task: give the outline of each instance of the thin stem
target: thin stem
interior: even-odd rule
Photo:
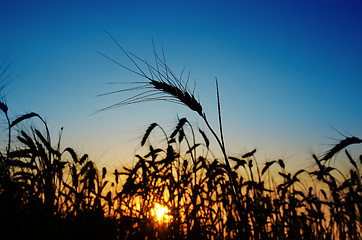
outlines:
[[[237,194],[236,189],[237,183],[232,173],[231,168],[226,152],[225,148],[222,141],[220,139],[214,130],[213,130],[208,121],[205,114],[202,117],[207,126],[217,141],[223,154],[226,165],[226,167],[229,177],[231,181],[231,185],[232,195],[236,203],[237,208],[239,213],[239,218],[241,219],[242,210],[240,204],[239,198]]]
[[[231,181],[231,185],[232,193],[236,202],[236,204],[239,214],[239,218],[241,219],[242,210],[240,204],[240,200],[237,193],[236,188],[237,190],[237,182],[233,175],[228,157],[226,153],[225,144],[223,135],[222,122],[221,112],[220,101],[218,83],[217,78],[215,78],[216,82],[217,100],[218,111],[219,125],[220,136],[221,142],[220,140],[218,141],[223,153],[227,169],[228,174]],[[217,138],[216,134],[213,135]]]
[[[7,113],[5,113],[5,114],[7,121],[9,130],[8,131],[8,144],[7,155],[7,159],[8,161],[9,152],[10,154],[11,142],[11,123]]]
[[[222,123],[221,112],[220,101],[219,94],[218,83],[217,78],[215,78],[216,80],[216,86],[217,96],[218,112],[219,124],[220,136],[223,149],[224,148],[225,148],[224,138],[223,136]]]

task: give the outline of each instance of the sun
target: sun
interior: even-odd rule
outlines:
[[[154,207],[151,211],[152,216],[153,216],[160,222],[167,221],[169,218],[169,214],[168,216],[169,210],[166,206],[163,206],[157,203],[155,203]]]

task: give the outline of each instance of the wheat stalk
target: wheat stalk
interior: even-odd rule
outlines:
[[[118,107],[136,103],[154,101],[166,101],[181,104],[187,107],[198,114],[203,120],[215,138],[223,154],[228,174],[231,182],[231,186],[234,200],[239,204],[240,202],[236,193],[236,188],[237,184],[233,176],[225,147],[222,129],[220,103],[217,79],[216,80],[218,107],[219,124],[220,136],[215,132],[209,123],[201,105],[199,100],[197,100],[194,94],[194,90],[192,91],[188,88],[189,76],[186,82],[182,80],[182,73],[180,78],[175,76],[166,63],[163,50],[162,51],[162,59],[157,53],[153,43],[153,45],[155,64],[154,66],[131,53],[125,51],[111,34],[105,30],[106,33],[115,43],[134,65],[135,70],[128,67],[118,62],[106,55],[100,52],[100,54],[123,68],[147,80],[145,81],[131,83],[139,86],[119,90],[102,94],[103,95],[107,95],[131,91],[142,91],[126,99],[104,108],[98,111],[107,110]],[[140,63],[145,65],[147,71],[141,68]],[[241,210],[238,210],[240,215]]]

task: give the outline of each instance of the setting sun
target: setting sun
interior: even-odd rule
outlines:
[[[158,221],[164,221],[169,219],[168,212],[169,214],[169,209],[165,206],[159,205],[161,204],[156,203],[153,209],[151,210],[152,216],[154,216],[156,217]]]

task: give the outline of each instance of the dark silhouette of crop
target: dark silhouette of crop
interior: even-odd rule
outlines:
[[[187,119],[181,118],[169,135],[157,124],[151,124],[141,141],[144,149],[143,153],[135,155],[136,164],[109,172],[105,167],[99,170],[86,154],[80,157],[72,148],[54,148],[40,130],[33,128],[21,130],[13,147],[9,154],[1,154],[2,163],[1,170],[8,169],[8,180],[1,179],[0,201],[2,205],[1,216],[5,232],[17,231],[20,237],[41,236],[57,239],[68,238],[73,239],[99,237],[106,239],[299,239],[360,239],[361,215],[361,176],[360,172],[361,162],[354,160],[346,149],[345,153],[351,164],[349,174],[342,175],[326,162],[315,157],[316,168],[310,171],[302,169],[295,172],[288,172],[285,162],[281,159],[270,161],[260,164],[255,159],[255,150],[235,156],[230,156],[233,177],[237,180],[236,190],[241,203],[242,218],[238,217],[239,212],[232,196],[226,164],[214,157],[209,147],[209,141],[203,130],[195,131]],[[160,143],[161,148],[152,144],[151,132],[161,130],[165,133],[164,143]],[[166,206],[168,211],[163,219],[158,219],[153,212],[156,205]]]
[[[207,129],[211,131],[224,155],[221,159],[213,154],[208,134],[201,128],[194,128],[186,118],[180,118],[172,131],[167,131],[156,123],[151,123],[140,140],[141,147],[134,157],[134,164],[109,170],[105,166],[100,170],[87,154],[79,155],[73,147],[61,147],[62,128],[54,143],[45,120],[35,112],[27,113],[12,119],[6,101],[0,100],[1,120],[6,121],[6,141],[0,148],[0,228],[2,236],[10,236],[15,239],[38,238],[61,239],[267,239],[361,239],[362,207],[361,169],[362,155],[355,159],[348,148],[351,144],[360,144],[362,140],[352,136],[345,138],[320,157],[313,155],[314,167],[309,169],[289,169],[285,161],[280,159],[263,162],[256,160],[256,149],[233,156],[226,155],[225,144],[222,135],[220,106],[218,106],[220,135],[216,134],[207,122],[200,103],[184,85],[173,85],[165,81],[165,86],[157,88],[152,84],[152,91],[161,91],[156,100],[169,100],[183,104],[199,114],[205,120]],[[343,152],[347,160],[345,169],[337,169],[330,160]],[[161,131],[164,139],[153,141],[153,131]],[[164,75],[172,76],[170,70],[164,70]],[[148,93],[136,101],[145,100]],[[130,98],[128,104],[136,99]],[[161,213],[157,212],[162,207]]]
[[[162,53],[162,59],[157,53],[155,47],[153,47],[154,51],[155,65],[152,65],[131,53],[126,52],[118,42],[106,31],[107,34],[132,63],[136,70],[134,70],[124,65],[101,53],[100,54],[125,69],[138,75],[147,80],[144,82],[134,82],[134,84],[140,84],[140,86],[111,92],[104,95],[128,91],[142,91],[133,96],[103,109],[100,111],[126,105],[143,102],[164,100],[167,101],[181,104],[196,112],[202,119],[216,140],[222,152],[230,182],[231,194],[234,199],[234,203],[237,205],[240,216],[242,214],[241,210],[240,201],[236,192],[236,180],[233,176],[229,160],[226,151],[223,133],[221,111],[217,78],[216,81],[217,106],[219,125],[219,136],[210,125],[206,115],[203,111],[202,106],[195,96],[194,91],[190,91],[188,86],[189,78],[185,81],[182,78],[182,73],[179,79],[171,70],[167,64],[163,50]],[[145,65],[143,70],[141,64]]]

